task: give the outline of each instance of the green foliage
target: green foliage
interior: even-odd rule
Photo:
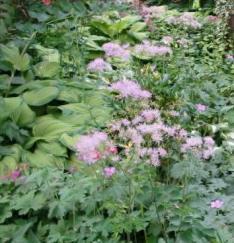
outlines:
[[[3,42],[0,46],[0,143],[0,242],[50,242],[87,242],[180,243],[186,242],[197,243],[216,243],[233,242],[234,209],[233,204],[234,143],[233,62],[224,58],[227,53],[227,39],[221,23],[209,23],[203,13],[197,11],[196,15],[202,25],[201,29],[186,28],[179,25],[170,25],[166,21],[170,15],[179,15],[178,11],[172,10],[159,18],[151,19],[153,27],[149,33],[147,24],[127,4],[113,5],[96,1],[53,1],[52,6],[45,6],[39,1],[19,1],[23,4],[15,8],[8,1],[0,0],[0,37]],[[213,159],[201,160],[191,154],[183,157],[179,152],[178,144],[166,144],[169,154],[160,167],[152,167],[143,160],[135,161],[136,154],[124,154],[125,148],[131,148],[132,144],[121,144],[113,133],[113,143],[118,146],[120,161],[115,163],[117,173],[109,179],[103,175],[103,168],[110,165],[111,161],[105,161],[89,166],[77,160],[75,144],[82,134],[97,130],[109,132],[107,126],[113,118],[131,119],[143,109],[159,108],[167,125],[178,124],[193,134],[213,137],[216,143],[216,155]],[[108,84],[125,78],[138,80],[141,85],[152,93],[151,102],[123,100],[108,91]],[[172,48],[173,54],[167,57],[148,57],[134,55],[133,50],[135,44],[148,38],[157,45],[162,45],[162,38],[169,35],[173,37]],[[117,41],[128,44],[132,57],[128,62],[118,62],[104,57],[102,44],[111,41]],[[92,73],[87,71],[87,62],[101,56],[112,65],[113,71]],[[210,1],[190,1],[190,8],[206,7]],[[221,198],[225,204],[219,209],[210,208],[210,202]],[[194,106],[200,103],[207,105],[208,109],[200,114]],[[188,47],[183,47],[177,42],[182,38],[189,39]],[[16,11],[23,13],[26,20],[18,18],[14,21]],[[22,174],[15,180],[11,173],[17,169]],[[174,117],[168,114],[169,109],[179,112],[179,116]],[[30,169],[24,167],[26,162]]]
[[[117,38],[118,39],[124,41],[134,42],[134,40],[137,41],[141,41],[147,38],[149,33],[145,31],[146,27],[146,25],[144,22],[140,22],[141,17],[137,16],[129,16],[131,15],[121,18],[119,17],[118,12],[110,12],[109,14],[101,16],[95,17],[91,20],[90,24],[94,29],[99,31],[103,34],[107,36],[111,39]]]

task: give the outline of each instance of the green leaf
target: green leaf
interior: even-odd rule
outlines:
[[[11,46],[9,47],[1,44],[0,46],[3,57],[3,59],[11,63],[14,69],[18,70],[19,71],[25,71],[29,69],[30,58],[28,54],[20,54],[18,48],[14,46]]]
[[[14,61],[12,63],[15,69],[21,71],[25,71],[29,69],[30,59],[29,55],[26,53],[27,54],[19,55],[15,56]]]
[[[43,88],[30,91],[25,92],[23,95],[23,97],[27,104],[31,105],[32,106],[41,106],[46,104],[50,102],[55,99],[58,95],[59,93],[59,89],[55,87],[43,87]]]
[[[34,68],[36,76],[43,78],[50,78],[55,76],[59,73],[60,67],[59,63],[55,62],[44,61],[35,65]]]
[[[49,153],[44,152],[38,149],[33,152],[34,153],[29,152],[25,152],[23,155],[23,160],[28,161],[29,164],[33,167],[37,168],[41,168],[51,166],[56,166],[60,168],[63,168],[64,166],[64,159],[60,157],[57,157]]]
[[[7,110],[6,117],[11,117],[11,119],[19,125],[21,126],[25,126],[31,123],[35,120],[35,112],[32,111],[29,106],[25,103],[21,97],[14,97],[10,98],[4,98],[4,101],[6,112]]]
[[[38,142],[37,148],[42,151],[48,153],[52,154],[56,156],[60,156],[67,157],[67,151],[65,147],[61,144],[57,142],[49,142],[51,143],[44,142],[40,142],[39,144]]]

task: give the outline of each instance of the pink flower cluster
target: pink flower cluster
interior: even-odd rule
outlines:
[[[162,42],[166,45],[169,45],[173,43],[173,37],[169,36],[165,36],[162,38]]]
[[[185,153],[190,151],[191,152],[200,158],[207,159],[211,158],[214,154],[214,147],[215,143],[213,139],[210,137],[205,137],[203,138],[199,136],[195,136],[197,137],[188,137],[185,142],[186,143],[182,144],[181,150],[184,154]]]
[[[109,178],[113,176],[116,172],[116,168],[114,167],[105,167],[103,171],[105,177]]]
[[[111,65],[103,60],[102,58],[97,58],[95,59],[88,64],[87,69],[92,72],[96,72],[111,71],[112,69]]]
[[[210,207],[213,208],[219,209],[223,206],[224,202],[221,200],[217,199],[218,200],[215,200],[210,203]]]
[[[178,25],[182,25],[187,27],[191,27],[192,28],[197,29],[201,28],[202,25],[199,23],[193,15],[192,13],[186,12],[179,16],[180,17],[175,16],[171,16],[166,19],[166,22],[169,24]]]
[[[50,0],[42,0],[42,3],[47,6],[51,5],[52,1]]]
[[[130,56],[130,51],[125,48],[127,47],[123,46],[122,46],[116,43],[110,42],[109,43],[105,43],[102,47],[104,51],[106,56],[109,57],[116,57],[122,59],[126,61],[127,60],[129,60]]]
[[[161,159],[167,156],[167,152],[164,146],[169,143],[180,144],[182,154],[192,152],[198,157],[203,159],[207,159],[211,158],[214,154],[214,149],[215,141],[210,137],[194,137],[185,130],[178,125],[170,126],[166,124],[162,121],[161,115],[159,110],[155,109],[151,109],[147,110],[143,110],[138,116],[131,120],[124,119],[117,121],[113,122],[110,126],[110,130],[115,134],[117,134],[118,138],[125,144],[131,144],[134,149],[135,154],[137,155],[139,161],[143,159],[148,163],[155,166],[159,166],[161,163]],[[125,150],[125,154],[128,155],[131,149],[128,146]]]
[[[217,16],[210,15],[206,17],[206,21],[210,23],[216,23],[221,20],[220,19],[218,16]]]
[[[169,126],[163,123],[161,117],[160,111],[156,109],[150,109],[146,110],[143,110],[140,114],[130,121],[125,119],[113,122],[110,126],[111,131],[118,134],[118,138],[120,138],[124,143],[128,143],[132,144],[139,159],[144,159],[148,163],[155,166],[159,166],[161,163],[161,159],[167,156],[167,150],[161,146],[167,141],[174,139],[179,141],[183,140],[184,141],[187,136],[187,132],[183,129],[178,126]],[[124,151],[127,155],[129,152],[129,147]],[[151,145],[149,148],[149,143]]]
[[[91,164],[96,163],[96,162],[109,156],[117,153],[117,148],[110,142],[106,133],[102,132],[95,132],[93,133],[88,135],[84,135],[80,137],[79,141],[77,142],[76,147],[78,155],[78,159],[87,163],[87,164]]]
[[[130,80],[122,80],[112,84],[110,89],[119,93],[122,98],[132,98],[138,100],[151,98],[151,93],[145,90],[142,90],[139,84],[134,81]]]
[[[141,12],[140,13],[143,17],[148,18],[158,18],[162,16],[166,13],[166,9],[165,6],[156,6],[148,7],[144,5],[143,5],[141,9]]]
[[[195,107],[197,111],[201,113],[201,112],[205,112],[206,111],[208,107],[206,105],[200,104],[196,104]]]
[[[162,55],[172,54],[172,51],[170,47],[166,46],[158,46],[154,45],[147,41],[142,42],[144,43],[135,46],[134,50],[137,55],[142,55],[151,57],[158,56],[164,56]]]

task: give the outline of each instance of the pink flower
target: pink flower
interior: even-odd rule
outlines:
[[[160,147],[157,149],[157,150],[160,157],[165,157],[167,154],[167,152],[164,148]]]
[[[155,120],[155,119],[159,119],[160,118],[160,114],[159,110],[144,110],[143,112],[142,110],[141,116],[144,118],[146,122],[151,122]]]
[[[102,158],[101,152],[99,151],[101,145],[105,145],[108,141],[108,138],[106,133],[100,132],[95,132],[95,133],[87,135],[81,136],[79,140],[76,145],[76,147],[78,154],[78,158],[88,164],[92,164],[96,162]]]
[[[108,177],[108,178],[113,176],[116,172],[116,168],[114,167],[106,167],[106,169],[105,167],[103,171],[105,176]]]
[[[204,141],[207,146],[212,146],[216,143],[215,142],[212,137],[206,136],[208,137],[204,137]]]
[[[147,99],[151,97],[151,93],[145,90],[142,90],[139,84],[138,85],[135,81],[129,80],[121,80],[111,85],[111,90],[116,91],[120,93],[121,97],[126,98],[130,97],[136,99],[136,100],[141,99]]]
[[[42,3],[47,6],[51,5],[52,1],[50,0],[42,0]]]
[[[108,146],[107,151],[112,154],[116,154],[118,151],[116,147],[114,146],[110,147],[109,148]]]
[[[21,173],[19,170],[15,170],[13,171],[12,171],[10,175],[10,179],[13,179],[11,180],[16,181],[16,179],[20,177]]]
[[[222,207],[224,203],[222,200],[216,199],[218,200],[215,200],[210,203],[210,207],[213,208],[214,208],[218,209]]]
[[[195,107],[198,112],[205,112],[206,111],[208,107],[206,105],[200,104],[196,104]]]
[[[102,47],[107,57],[115,57],[120,58],[124,60],[128,60],[130,57],[130,51],[125,49],[124,47],[116,43],[108,42],[110,43],[105,43]]]
[[[170,45],[173,41],[173,37],[169,36],[165,36],[162,38],[162,42],[166,45]]]
[[[188,12],[184,12],[181,16],[177,17],[175,16],[171,16],[166,19],[166,22],[169,24],[178,25],[178,24],[186,27],[190,27],[196,29],[202,28],[200,27],[203,26],[199,23],[193,15],[192,13]]]
[[[112,70],[111,65],[103,60],[102,58],[96,58],[96,59],[92,61],[88,64],[87,69],[92,72],[99,72],[108,71]]]
[[[217,16],[214,16],[210,15],[206,17],[206,20],[211,23],[215,23],[221,19]]]
[[[152,44],[148,41],[144,41],[143,43],[135,46],[135,53],[139,55],[145,55],[151,57],[157,56],[161,56],[169,54],[173,53],[172,52],[171,48],[166,46],[157,46]]]

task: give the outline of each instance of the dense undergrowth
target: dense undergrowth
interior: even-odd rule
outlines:
[[[234,241],[234,198],[233,194],[234,172],[234,118],[233,73],[234,59],[231,43],[223,26],[222,19],[213,15],[212,9],[200,12],[185,12],[164,6],[133,8],[130,4],[95,1],[43,1],[10,8],[3,0],[3,13],[0,20],[1,43],[0,68],[1,113],[0,118],[0,176],[0,242],[24,243],[29,242],[123,242],[228,243]]]

